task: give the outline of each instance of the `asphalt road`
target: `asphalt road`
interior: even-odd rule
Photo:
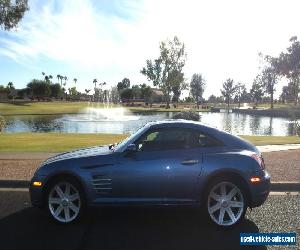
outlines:
[[[247,219],[232,230],[221,231],[210,225],[204,217],[199,214],[197,209],[185,208],[158,207],[154,208],[106,208],[99,210],[90,210],[87,219],[76,225],[64,226],[53,223],[41,210],[30,207],[28,192],[10,191],[0,191],[0,250],[21,249],[41,250],[47,249],[51,250],[86,249],[128,249],[132,250],[161,249],[165,250],[172,249],[178,249],[183,250],[188,249],[248,249],[239,245],[239,232],[298,232],[298,248],[299,250],[300,216],[300,195],[280,195],[270,196],[268,200],[262,207],[253,209],[252,212],[247,211]],[[268,249],[264,246],[252,249]],[[285,249],[276,247],[275,249]]]

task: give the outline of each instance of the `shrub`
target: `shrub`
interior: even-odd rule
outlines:
[[[184,111],[179,113],[178,113],[173,116],[173,119],[183,119],[188,120],[199,121],[200,117],[200,116],[198,112],[190,111]]]
[[[4,120],[4,117],[0,116],[0,131],[1,133],[4,129],[6,124],[5,118]]]

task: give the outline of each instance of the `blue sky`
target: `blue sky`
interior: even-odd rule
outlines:
[[[261,65],[258,53],[262,52],[266,54],[276,55],[286,48],[290,37],[296,35],[300,37],[300,16],[298,12],[300,5],[299,0],[248,0],[213,0],[207,1],[177,0],[49,0],[29,0],[30,10],[25,16],[17,29],[9,32],[0,31],[0,84],[7,84],[10,80],[19,88],[24,87],[32,78],[41,78],[42,71],[55,76],[59,74],[66,75],[69,79],[68,87],[73,86],[72,78],[77,78],[79,91],[93,87],[92,81],[95,77],[100,81],[106,81],[110,87],[125,77],[129,78],[133,84],[139,84],[147,81],[140,71],[144,65],[146,59],[157,57],[159,41],[167,39],[177,35],[186,45],[188,57],[185,72],[187,82],[193,73],[202,73],[207,81],[205,96],[212,94],[218,95],[223,81],[229,77],[246,84],[249,88]]]

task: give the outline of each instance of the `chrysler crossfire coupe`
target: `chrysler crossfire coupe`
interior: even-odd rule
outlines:
[[[60,223],[67,224],[81,219],[88,207],[94,206],[135,205],[179,205],[198,206],[200,211],[204,212],[212,223],[222,228],[233,226],[242,220],[248,207],[252,208],[262,205],[268,196],[270,187],[270,177],[266,170],[261,154],[255,146],[238,137],[211,127],[195,122],[178,120],[148,123],[119,144],[91,147],[61,154],[48,159],[38,168],[31,181],[30,187],[31,201],[33,205],[45,209],[52,219]]]

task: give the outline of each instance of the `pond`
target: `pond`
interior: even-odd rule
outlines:
[[[48,132],[71,133],[115,133],[117,134],[132,133],[140,127],[150,121],[154,121],[167,119],[171,119],[175,112],[151,112],[128,114],[124,114],[122,110],[102,110],[100,113],[96,110],[82,114],[66,115],[36,115],[6,116],[7,123],[5,129],[5,133],[30,132]],[[278,136],[294,135],[294,125],[288,118],[277,118],[257,116],[233,113],[222,113],[200,112],[200,122],[234,134],[243,135],[280,135]]]

